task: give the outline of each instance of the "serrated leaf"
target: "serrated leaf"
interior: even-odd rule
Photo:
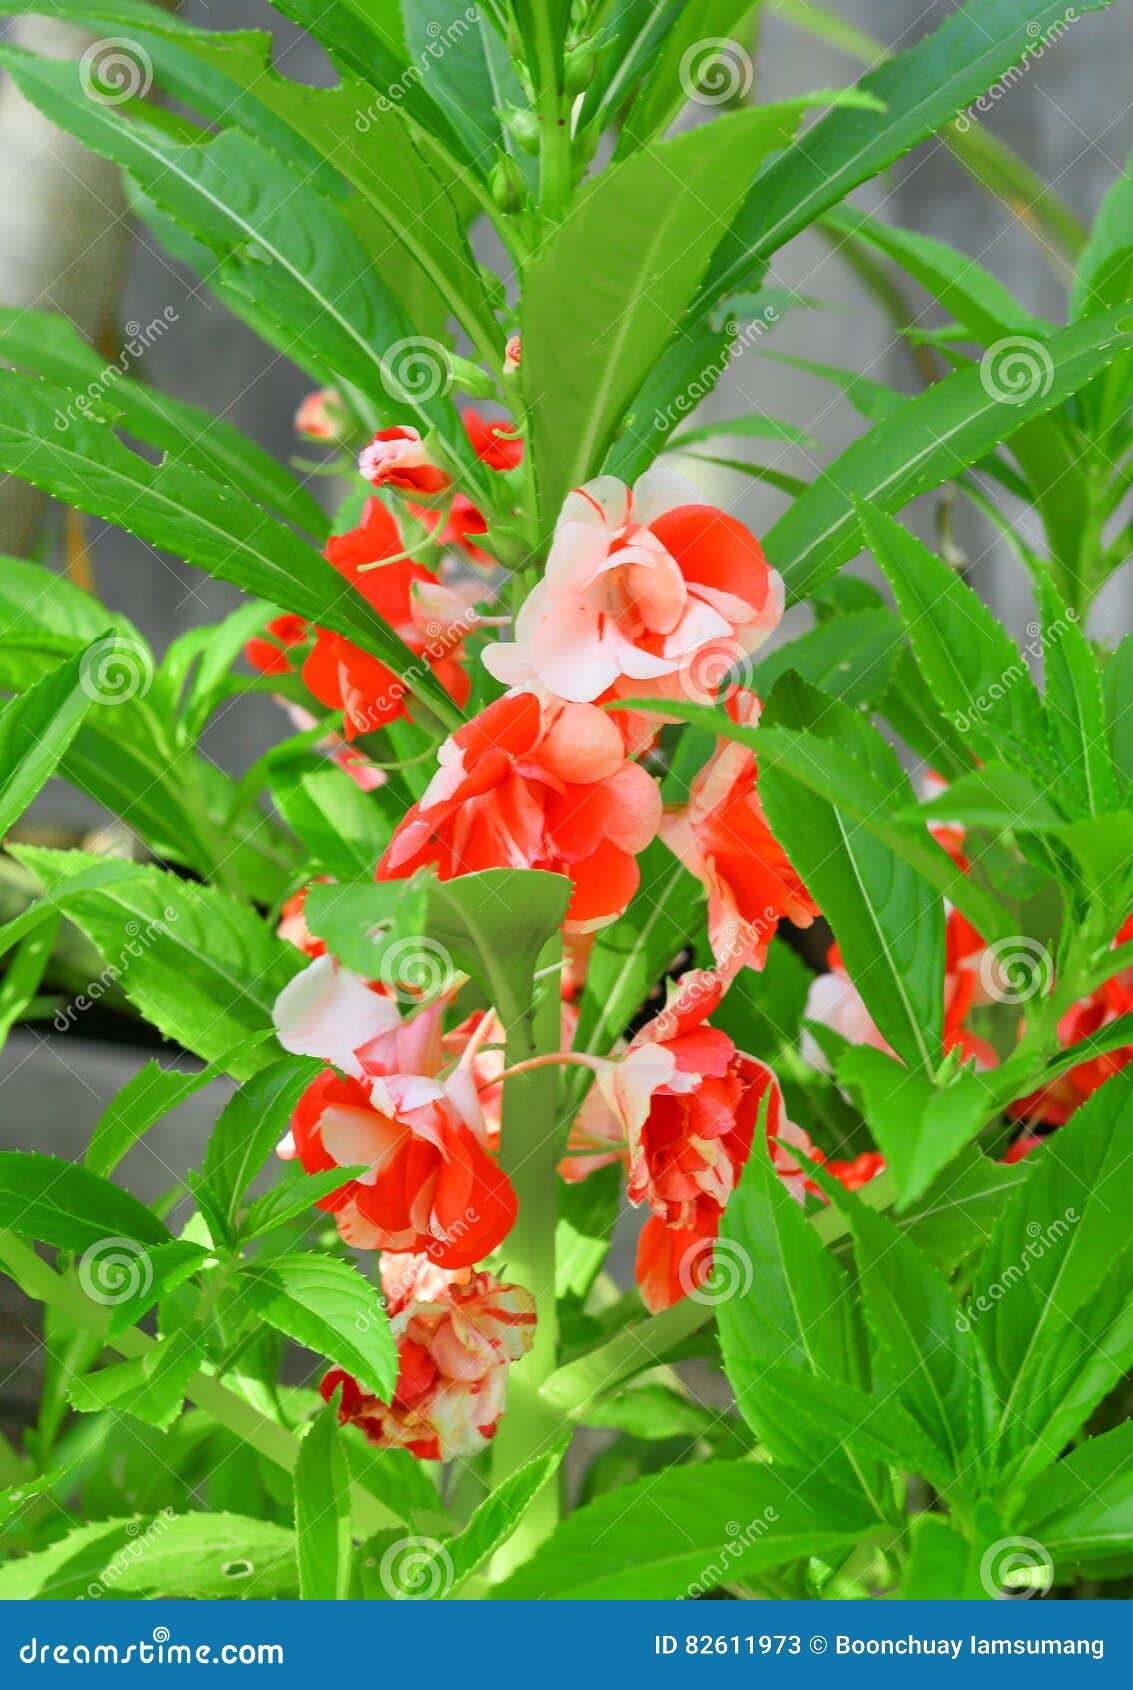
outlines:
[[[238,1281],[245,1298],[257,1314],[291,1338],[352,1373],[363,1389],[390,1402],[398,1373],[397,1350],[379,1294],[354,1266],[344,1261],[311,1253],[276,1256],[264,1264],[248,1264]]]
[[[87,671],[88,655],[82,652],[32,685],[27,691],[0,707],[0,840],[23,813],[56,768],[94,701],[94,690]]]
[[[109,1176],[131,1147],[156,1123],[216,1077],[221,1070],[213,1064],[197,1072],[188,1072],[164,1067],[153,1057],[121,1089],[104,1112],[93,1132],[84,1160],[91,1171],[104,1177]]]
[[[92,1250],[105,1243],[123,1239],[145,1244],[160,1244],[170,1239],[169,1229],[134,1197],[84,1168],[55,1157],[28,1151],[1,1151],[0,1156],[0,1224],[23,1237],[77,1252]]]
[[[287,1130],[291,1116],[305,1088],[322,1070],[322,1064],[300,1056],[276,1061],[253,1076],[229,1100],[212,1130],[200,1172],[230,1233],[235,1227],[241,1198]]]
[[[332,1399],[316,1415],[303,1439],[293,1476],[295,1527],[300,1600],[345,1600],[349,1592],[352,1548],[349,1472],[339,1437],[337,1401]]]
[[[71,1404],[78,1412],[91,1413],[109,1409],[130,1414],[160,1430],[171,1426],[181,1411],[188,1382],[204,1358],[199,1342],[192,1333],[178,1332],[157,1343],[144,1357],[119,1362],[94,1373],[73,1379],[68,1393]]]

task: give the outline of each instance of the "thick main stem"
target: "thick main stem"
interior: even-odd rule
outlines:
[[[495,1487],[530,1460],[546,1453],[561,1431],[562,1414],[541,1396],[541,1387],[557,1365],[556,1242],[558,1076],[554,1067],[539,1065],[514,1075],[504,1086],[500,1163],[511,1179],[518,1201],[518,1218],[506,1244],[506,1277],[530,1291],[535,1301],[537,1321],[532,1351],[511,1369],[508,1404],[493,1443],[492,1474]],[[515,1006],[515,1015],[506,1015],[508,1065],[520,1065],[557,1050],[560,1038],[560,1011],[557,977],[544,976],[532,1005]],[[492,1570],[498,1578],[530,1556],[533,1547],[549,1534],[558,1520],[558,1485],[552,1479],[534,1501],[514,1535],[496,1557]],[[554,960],[545,952],[539,967]]]

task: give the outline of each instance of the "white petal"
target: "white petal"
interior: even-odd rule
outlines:
[[[372,992],[361,977],[342,968],[328,954],[315,960],[281,991],[273,1009],[274,1028],[284,1049],[294,1054],[318,1057],[350,1075],[359,1076],[361,1071],[354,1054],[359,1047],[399,1023],[400,1015],[395,1003]]]

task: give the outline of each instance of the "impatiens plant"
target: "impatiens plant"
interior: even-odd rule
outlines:
[[[1123,1211],[1133,1144],[1133,641],[1086,635],[1094,597],[1127,555],[1133,387],[1133,184],[1117,180],[1088,239],[1036,183],[1025,221],[1077,260],[1065,327],[1036,318],[967,255],[844,208],[846,196],[937,131],[982,184],[1029,181],[964,115],[996,80],[1067,27],[1062,0],[972,0],[850,88],[750,105],[752,0],[275,0],[324,46],[338,80],[318,90],[287,80],[261,31],[203,32],[146,0],[35,0],[116,50],[48,60],[0,43],[0,66],[44,116],[123,169],[136,215],[174,258],[316,385],[295,419],[307,460],[281,466],[229,424],[121,374],[49,312],[0,311],[0,468],[244,591],[246,605],[155,656],[126,618],[34,561],[0,561],[0,832],[57,774],[121,819],[139,843],[130,857],[7,841],[0,1028],[47,1018],[60,1036],[102,995],[170,1042],[112,1100],[78,1164],[29,1148],[0,1152],[0,1266],[42,1308],[49,1366],[39,1421],[4,1457],[2,1596],[996,1597],[1127,1576],[1133,1549],[1133,1241]],[[870,425],[809,483],[766,464],[737,465],[786,496],[762,539],[704,491],[736,444],[800,439],[775,417],[691,421],[731,361],[786,310],[775,254],[816,224],[892,295],[894,267],[946,313],[900,319],[937,378],[915,396],[825,365]],[[976,595],[949,535],[937,556],[900,517],[917,494],[969,498],[1012,538],[1037,609],[1025,652]],[[114,1174],[159,1120],[214,1080],[227,1088],[201,1162],[171,1169],[166,1200],[146,1207]],[[200,748],[216,713],[264,691],[279,702],[279,742],[237,780]],[[810,607],[808,631],[782,638],[787,604]],[[333,520],[311,492],[338,477]]]

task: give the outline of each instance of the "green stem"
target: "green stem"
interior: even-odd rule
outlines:
[[[555,1369],[557,1358],[557,1323],[555,1242],[557,1195],[558,1077],[554,1066],[540,1066],[513,1076],[505,1085],[499,1162],[511,1179],[518,1201],[517,1221],[506,1243],[506,1275],[534,1296],[537,1320],[532,1351],[511,1369],[508,1403],[493,1444],[492,1473],[494,1486],[547,1449],[562,1431],[562,1415],[541,1395],[541,1387]],[[544,978],[529,1004],[501,1007],[507,1029],[507,1056],[511,1065],[557,1050],[560,1036],[560,1007],[557,972]],[[525,1559],[554,1528],[558,1518],[558,1486],[553,1479],[536,1499],[513,1536],[497,1556],[492,1568],[498,1578]]]

